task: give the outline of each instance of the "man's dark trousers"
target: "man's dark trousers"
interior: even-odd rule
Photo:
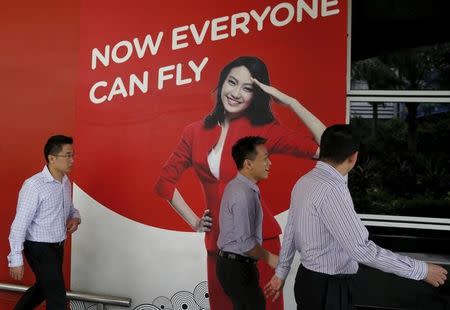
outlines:
[[[355,309],[353,300],[354,282],[354,275],[330,275],[312,271],[306,268],[301,265],[298,270],[295,281],[294,292],[297,305],[297,309],[306,310],[351,310]]]
[[[259,274],[257,269],[256,262],[245,262],[233,260],[218,256],[217,259],[216,274],[225,292],[230,298],[233,304],[235,310],[265,310],[265,300],[263,292],[259,285]]]
[[[47,310],[62,310],[66,309],[66,293],[62,268],[64,249],[64,242],[56,243],[46,243],[42,242],[24,241],[24,255],[36,278],[35,284],[27,290],[15,306],[14,310],[27,310],[35,308],[45,300],[47,306]]]

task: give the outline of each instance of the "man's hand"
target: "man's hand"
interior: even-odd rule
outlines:
[[[285,281],[285,280],[278,278],[275,274],[265,286],[264,289],[264,293],[267,299],[273,296],[272,301],[274,301],[278,299],[283,288]]]
[[[209,215],[210,211],[209,209],[206,209],[201,219],[199,219],[194,228],[197,232],[208,232],[211,230],[212,224],[212,219]]]
[[[67,223],[66,228],[67,226],[67,231],[68,233],[72,233],[76,231],[78,227],[81,222],[82,221],[78,218],[75,217],[68,220]]]
[[[427,263],[428,271],[427,275],[424,281],[436,287],[443,285],[447,278],[447,270],[440,266],[435,264]]]
[[[22,280],[24,273],[24,267],[23,265],[21,266],[13,267],[9,267],[9,271],[11,278],[13,278],[15,280]]]

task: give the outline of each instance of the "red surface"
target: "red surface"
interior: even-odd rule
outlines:
[[[38,3],[19,1],[2,2],[0,13],[0,35],[2,39],[0,51],[0,87],[2,96],[0,118],[0,192],[1,199],[0,218],[0,282],[29,285],[34,282],[34,277],[27,265],[23,282],[16,282],[9,278],[6,256],[9,252],[8,234],[15,212],[18,191],[25,179],[41,170],[44,164],[43,146],[48,136],[58,133],[74,135],[74,121],[76,82],[79,42],[79,1],[55,1],[45,0]],[[0,293],[0,309],[12,309],[13,302],[18,298],[17,294]],[[70,269],[70,245],[66,249],[64,272],[68,284]]]
[[[199,47],[189,39],[190,47],[178,50],[170,50],[170,40],[163,40],[157,56],[131,57],[128,62],[90,71],[90,52],[94,47],[101,48],[107,45],[163,31],[168,39],[173,28],[194,23],[200,30],[204,21],[254,9],[261,13],[267,5],[274,6],[282,1],[246,1],[237,3],[219,2],[214,5],[205,0],[188,5],[181,1],[139,1],[126,7],[123,1],[72,1],[43,0],[38,3],[19,1],[2,3],[0,11],[0,34],[2,38],[0,53],[0,88],[2,94],[0,120],[0,188],[2,200],[0,211],[0,252],[3,262],[0,266],[0,282],[10,282],[6,260],[9,249],[7,237],[15,212],[18,190],[26,178],[41,170],[44,163],[42,148],[49,135],[60,133],[76,136],[75,148],[78,155],[74,171],[76,180],[85,191],[110,209],[145,224],[179,230],[189,229],[172,209],[151,191],[161,167],[179,140],[183,128],[188,124],[201,118],[212,109],[212,95],[220,70],[227,62],[241,55],[254,55],[263,59],[269,68],[272,84],[298,99],[327,124],[344,121],[345,114],[346,1],[339,1],[340,15],[314,19],[306,18],[300,23],[293,21],[287,26],[278,28],[266,22],[262,31],[257,31],[254,23],[249,25],[250,33],[214,42],[207,38]],[[140,74],[146,70],[150,72],[150,88],[148,93],[122,99],[117,96],[107,104],[93,105],[88,102],[88,90],[95,81],[104,80],[111,84],[116,76],[126,77],[131,73]],[[273,159],[271,178],[263,187],[265,199],[278,213],[288,207],[289,193],[298,175],[298,159],[280,157]],[[199,63],[205,56],[210,57],[199,82],[177,86],[169,80],[161,91],[156,88],[155,75],[158,67],[180,63],[185,67],[189,59]],[[199,182],[191,171],[182,177],[179,187],[185,198],[198,213],[204,208]],[[277,117],[286,125],[292,128],[300,126],[293,113],[282,107],[274,106]],[[8,309],[17,296],[13,294],[0,294],[0,309]],[[69,246],[66,252],[65,273],[68,281],[70,268]],[[23,284],[30,285],[34,280],[31,271],[27,268]],[[77,130],[75,134],[75,113],[77,113]]]
[[[267,6],[275,7],[280,1],[262,1],[220,2],[212,6],[208,0],[196,1],[194,5],[185,5],[184,1],[136,1],[126,8],[122,2],[115,4],[107,0],[99,1],[85,0],[81,7],[80,82],[78,90],[77,111],[78,169],[76,173],[77,184],[97,201],[116,212],[139,222],[154,226],[178,230],[191,230],[165,201],[155,195],[152,190],[163,164],[174,149],[185,126],[204,117],[213,107],[212,93],[217,83],[219,71],[231,60],[242,55],[254,55],[264,60],[270,72],[272,84],[299,100],[327,125],[345,120],[346,1],[339,1],[340,14],[315,19],[305,16],[302,22],[293,21],[285,27],[276,27],[266,21],[262,31],[257,31],[255,20],[248,24],[250,32],[218,41],[211,41],[209,31],[202,45],[195,44],[189,31],[187,33],[189,46],[183,49],[171,50],[172,28],[193,24],[201,30],[204,22],[219,17],[254,10],[261,14]],[[305,163],[292,158],[274,156],[270,180],[263,185],[264,197],[276,214],[288,208],[291,189]],[[112,62],[106,67],[98,63],[95,70],[91,69],[92,50],[96,48],[104,52],[106,44],[112,49],[119,42],[136,38],[142,41],[148,33],[155,39],[160,30],[164,33],[158,53],[154,55],[148,53],[142,58],[137,57],[134,50],[128,61],[121,63]],[[147,93],[136,91],[135,96],[114,96],[112,100],[99,104],[92,104],[89,99],[89,90],[97,81],[105,81],[110,86],[97,89],[97,97],[107,95],[117,76],[122,78],[127,89],[129,74],[141,76],[144,71],[149,71],[149,88]],[[187,64],[190,59],[199,64],[205,56],[209,59],[198,82],[176,86],[174,80],[166,81],[162,90],[157,89],[157,72],[160,67],[179,63],[183,65],[182,78],[191,77]],[[195,175],[190,171],[185,173],[178,186],[184,198],[199,215],[205,207],[200,184]],[[275,105],[274,110],[282,123],[292,128],[302,128],[294,114],[286,108]],[[117,54],[122,58],[127,52],[123,46]],[[278,19],[284,18],[281,10]],[[230,21],[222,23],[229,26]],[[229,33],[229,28],[222,33]]]

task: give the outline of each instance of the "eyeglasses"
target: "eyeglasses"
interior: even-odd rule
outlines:
[[[75,156],[75,154],[66,154],[62,155],[52,154],[50,155],[57,157],[62,157],[67,159],[72,158],[76,157]]]

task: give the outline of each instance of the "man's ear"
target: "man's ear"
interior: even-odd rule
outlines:
[[[356,163],[358,156],[358,152],[355,152],[349,156],[349,160],[352,164]]]
[[[51,154],[49,154],[47,158],[48,158],[48,164],[54,164],[54,163],[57,159],[57,157]]]
[[[248,159],[245,159],[243,164],[243,168],[247,169],[251,169],[252,168],[252,164],[251,160],[247,158]]]

